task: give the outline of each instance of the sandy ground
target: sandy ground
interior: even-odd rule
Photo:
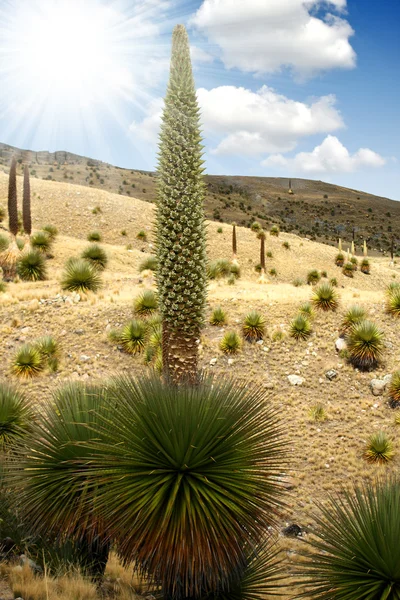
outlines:
[[[398,470],[400,466],[400,427],[395,425],[395,412],[387,406],[387,396],[373,397],[369,387],[370,380],[400,369],[399,322],[385,314],[385,287],[394,279],[399,281],[399,265],[390,268],[388,259],[371,258],[371,275],[367,276],[358,271],[353,279],[345,278],[334,264],[336,249],[283,233],[277,238],[267,236],[266,248],[273,256],[267,259],[267,269],[276,268],[277,276],[260,285],[254,266],[259,260],[259,241],[251,230],[238,228],[238,258],[243,274],[234,286],[225,280],[213,281],[209,287],[207,316],[219,304],[226,310],[230,322],[223,329],[205,325],[201,338],[200,365],[219,375],[234,376],[265,387],[269,402],[280,409],[290,441],[290,466],[287,472],[289,492],[288,507],[280,519],[280,526],[295,522],[310,532],[314,526],[313,514],[317,502],[325,502],[327,493],[336,492],[353,481],[370,480],[382,474]],[[33,182],[34,197],[32,210],[35,228],[52,222],[60,231],[53,250],[54,258],[49,261],[49,280],[37,283],[11,283],[0,297],[0,377],[18,382],[9,374],[12,355],[23,342],[29,342],[44,334],[52,334],[61,344],[62,356],[58,373],[44,373],[33,381],[19,383],[39,406],[57,386],[70,379],[98,381],[122,370],[140,374],[146,370],[141,357],[131,357],[118,351],[107,339],[107,330],[123,323],[132,317],[132,300],[142,289],[154,287],[153,277],[141,277],[137,266],[151,251],[151,230],[154,214],[151,204],[121,196],[68,184],[58,184],[38,180]],[[354,302],[364,306],[385,334],[386,346],[382,366],[373,373],[359,373],[338,357],[334,346],[343,314]],[[81,252],[87,246],[86,234],[95,228],[101,231],[110,262],[103,276],[104,285],[100,293],[87,295],[77,304],[54,303],[41,305],[39,299],[54,299],[62,293],[59,281],[66,259]],[[277,330],[287,331],[300,303],[311,298],[312,290],[308,285],[293,287],[295,277],[306,279],[307,272],[314,268],[327,271],[329,277],[337,277],[340,305],[337,313],[317,313],[309,342],[296,342],[289,337],[273,342],[271,336]],[[267,320],[267,334],[262,345],[246,344],[230,365],[218,347],[224,331],[233,329],[240,332],[244,316],[252,309],[258,309]],[[385,467],[367,464],[362,456],[366,441],[371,432],[383,429],[394,440],[395,458]],[[231,226],[210,222],[207,228],[210,259],[231,258]],[[321,424],[310,420],[309,409],[319,402],[326,408],[327,420]],[[282,539],[281,543],[289,564],[301,541]],[[288,382],[289,374],[300,374],[305,380],[303,386],[293,387]],[[135,238],[141,228],[149,233],[149,242],[143,243]],[[5,195],[7,179],[0,172],[0,200]],[[325,375],[330,368],[338,371],[337,379],[329,382]],[[93,206],[100,206],[101,214],[92,214]],[[289,251],[281,245],[284,241],[290,242]],[[119,234],[122,229],[128,230],[126,237]],[[217,359],[214,366],[209,365],[212,359]]]

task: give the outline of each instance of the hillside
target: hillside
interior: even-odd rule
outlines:
[[[393,235],[395,244],[400,243],[400,202],[318,181],[302,179],[292,179],[293,195],[289,194],[287,178],[278,178],[205,175],[207,190],[205,206],[207,219],[229,223],[235,221],[246,228],[256,219],[266,229],[276,222],[283,231],[291,232],[331,245],[340,237],[349,243],[354,238],[357,245],[361,246],[365,238],[373,253],[389,253]],[[145,171],[123,169],[96,160],[62,151],[52,153],[22,150],[0,143],[0,171],[8,172],[11,156],[15,153],[19,162],[18,173],[22,174],[22,162],[28,162],[32,179],[66,182],[110,192],[124,196],[137,198],[146,202],[154,202],[156,197],[156,174]],[[0,198],[0,205],[5,203],[4,193]]]

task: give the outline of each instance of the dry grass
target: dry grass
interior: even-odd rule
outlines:
[[[267,269],[276,268],[278,275],[273,281],[260,285],[254,267],[258,260],[259,242],[250,230],[237,227],[238,259],[243,274],[233,287],[225,281],[212,281],[209,287],[209,306],[206,323],[214,307],[220,305],[226,313],[229,327],[206,326],[202,333],[200,348],[200,366],[221,376],[230,375],[265,387],[270,403],[282,410],[290,442],[291,468],[287,475],[291,489],[289,506],[282,518],[282,527],[293,521],[311,532],[315,524],[312,514],[316,503],[325,501],[327,493],[335,492],[356,480],[371,480],[381,474],[398,471],[400,466],[400,427],[395,425],[394,413],[388,406],[385,397],[374,397],[369,388],[370,380],[398,370],[398,345],[400,322],[385,314],[385,288],[395,274],[400,279],[399,266],[389,267],[389,259],[371,258],[371,275],[367,276],[357,271],[353,279],[346,278],[334,264],[337,249],[283,233],[277,238],[267,236],[266,251],[271,250],[274,258],[267,258]],[[57,373],[45,373],[35,380],[21,385],[38,404],[44,401],[56,387],[68,379],[98,381],[118,371],[145,372],[142,356],[132,357],[122,353],[107,340],[107,332],[132,318],[132,300],[142,289],[155,289],[154,278],[150,273],[138,275],[138,266],[144,256],[142,248],[151,253],[151,233],[146,244],[135,238],[140,228],[150,233],[153,220],[153,205],[126,197],[78,186],[33,180],[32,186],[42,200],[33,199],[33,220],[36,228],[50,222],[58,227],[60,233],[54,245],[54,259],[48,261],[49,280],[35,283],[9,283],[6,293],[0,295],[0,377],[10,379],[10,359],[17,347],[45,335],[53,335],[63,349]],[[386,346],[381,367],[374,374],[357,372],[336,354],[334,342],[345,313],[355,299],[385,333]],[[78,304],[59,303],[39,304],[40,299],[53,299],[62,292],[59,283],[64,263],[72,255],[78,255],[87,244],[85,235],[95,228],[103,233],[103,246],[110,260],[104,275],[104,288],[97,294],[84,295]],[[304,280],[310,268],[328,271],[328,277],[337,277],[340,306],[337,313],[317,314],[313,322],[313,333],[307,342],[297,343],[286,335],[282,341],[272,341],[273,332],[280,330],[287,334],[289,326],[301,303],[311,298],[312,288],[306,285],[295,288],[291,283],[297,276]],[[244,317],[251,310],[257,310],[266,317],[266,336],[263,344],[244,344],[241,353],[230,358],[219,351],[219,343],[227,329],[239,329]],[[383,467],[369,464],[362,459],[365,443],[370,434],[383,429],[394,441],[395,455],[390,464]],[[209,259],[231,258],[231,227],[210,221],[208,230]],[[325,422],[310,421],[310,409],[320,402],[324,405],[328,418]],[[282,539],[285,559],[289,564],[300,541]],[[291,374],[299,374],[306,380],[302,386],[292,387],[286,377]],[[338,370],[338,377],[330,382],[324,375],[331,368]],[[6,193],[6,177],[0,173],[0,197]],[[102,213],[92,214],[91,208],[100,205]],[[121,238],[119,231],[127,228],[128,238]],[[290,254],[281,244],[288,240],[291,248]],[[218,359],[214,366],[209,366],[212,358]],[[126,250],[125,243],[133,244],[131,250]],[[20,590],[24,600],[29,598]],[[222,235],[216,232],[222,226]]]

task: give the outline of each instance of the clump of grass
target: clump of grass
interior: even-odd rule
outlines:
[[[217,233],[223,233],[223,231],[222,227],[218,227],[217,229]]]
[[[358,270],[358,261],[356,257],[354,256],[353,255],[350,259],[350,262],[353,266],[353,270],[356,271]]]
[[[280,230],[278,225],[273,225],[270,230],[270,235],[273,236],[278,237],[280,233]]]
[[[340,331],[341,335],[344,336],[353,326],[366,318],[366,313],[364,308],[358,305],[354,305],[347,311],[342,321]]]
[[[145,231],[144,230],[140,230],[137,234],[136,238],[142,241],[147,241],[147,235]]]
[[[115,332],[115,340],[122,346],[123,350],[129,354],[138,354],[144,351],[148,334],[148,326],[143,320],[133,319],[123,326],[119,331]]]
[[[254,268],[257,273],[261,273],[262,268],[260,263],[257,263],[254,267]]]
[[[53,241],[56,237],[58,234],[58,230],[56,226],[49,224],[47,225],[46,225],[41,229],[44,231],[49,235],[51,240]]]
[[[389,462],[394,457],[393,443],[389,437],[384,432],[380,431],[378,433],[372,434],[368,440],[364,453],[364,457],[367,461],[372,462],[377,462],[382,463]]]
[[[98,231],[93,231],[89,233],[87,237],[87,240],[91,242],[100,242],[102,239],[101,233]]]
[[[274,342],[278,342],[284,339],[285,338],[285,334],[281,329],[277,329],[273,331],[271,335],[271,341]]]
[[[290,245],[288,241],[286,241],[282,243],[282,247],[284,247],[284,248],[289,250],[290,249]]]
[[[44,254],[47,254],[51,251],[52,241],[49,234],[45,231],[36,231],[30,238],[30,243],[32,248],[41,252]]]
[[[241,347],[242,343],[240,336],[234,331],[226,332],[220,343],[220,348],[224,354],[234,354],[238,353]]]
[[[273,253],[271,251],[267,251],[266,256],[269,258],[273,258]]]
[[[354,268],[352,263],[350,262],[348,262],[344,264],[342,271],[343,275],[348,276],[346,277],[353,278],[354,276]]]
[[[396,286],[391,287],[393,288],[388,287],[387,295],[386,308],[387,313],[388,313],[394,317],[400,318],[400,288],[397,283]]]
[[[46,362],[49,367],[51,371],[55,372],[58,367],[58,363],[60,355],[60,350],[58,342],[56,341],[54,337],[50,335],[47,335],[40,338],[36,341],[34,345],[39,351],[42,357],[44,362]]]
[[[230,266],[230,272],[235,278],[239,278],[241,274],[240,266],[238,264],[232,263]]]
[[[310,270],[307,275],[307,283],[310,285],[314,285],[320,281],[321,277],[319,272],[316,269]]]
[[[322,403],[317,403],[310,408],[309,412],[309,416],[311,420],[318,422],[322,422],[326,420],[327,416],[326,411]]]
[[[231,264],[228,260],[224,259],[217,259],[219,260],[212,261],[208,264],[207,269],[208,278],[212,280],[222,278],[220,277],[229,276],[231,272]]]
[[[16,271],[20,278],[25,281],[38,281],[45,280],[47,275],[46,264],[45,258],[42,253],[36,250],[30,250],[19,257],[16,264]]]
[[[275,277],[277,276],[277,269],[275,268],[271,268],[269,271],[269,275]]]
[[[102,248],[97,244],[91,244],[82,252],[81,257],[86,260],[94,267],[100,271],[104,270],[107,266],[108,258],[106,253],[103,248]]]
[[[101,277],[97,268],[96,268],[86,260],[81,258],[72,258],[66,263],[61,282],[62,289],[70,291],[81,292],[85,292],[89,291],[96,292],[102,285]]]
[[[365,259],[362,259],[360,267],[361,272],[365,274],[370,274],[370,263],[368,259],[367,258],[363,258]]]
[[[139,315],[145,317],[149,316],[157,311],[158,307],[158,299],[156,294],[151,290],[144,290],[134,301],[134,312]]]
[[[332,287],[336,287],[338,286],[338,282],[336,278],[331,278],[329,281],[329,282]]]
[[[231,274],[228,278],[227,283],[229,285],[235,285],[236,281],[236,279],[235,275]]]
[[[122,230],[121,230],[120,234],[122,235],[120,236],[126,237],[127,235],[127,231],[128,230],[124,229]]]
[[[255,232],[259,232],[261,230],[261,226],[259,222],[255,221],[254,221],[251,226],[251,231]]]
[[[391,408],[396,408],[400,407],[400,371],[396,371],[392,376],[391,382],[390,382],[388,391],[389,399],[389,404]]]
[[[3,235],[5,234],[0,234],[0,252],[2,252],[6,250],[9,246],[10,241],[8,237],[9,236]]]
[[[243,333],[244,337],[247,341],[254,342],[263,339],[265,331],[265,320],[260,313],[254,310],[247,314],[244,320],[243,327]]]
[[[156,272],[158,268],[158,261],[156,256],[152,255],[143,260],[140,264],[139,267],[139,272],[142,272],[146,270],[150,270],[154,272]]]
[[[314,311],[311,303],[307,301],[301,304],[299,310],[299,314],[304,316],[309,319],[313,319],[315,317],[315,313]]]
[[[349,360],[352,365],[361,370],[366,371],[374,369],[378,364],[383,352],[383,334],[372,321],[364,320],[355,324],[350,331],[347,340],[347,349],[349,353]]]
[[[95,206],[92,210],[92,214],[94,214],[94,215],[102,213],[102,210],[100,206],[99,205]]]
[[[213,325],[218,326],[223,325],[227,323],[227,319],[225,311],[219,306],[213,311],[213,312],[210,318],[210,324]]]
[[[12,449],[15,443],[30,431],[34,416],[31,403],[25,398],[23,394],[13,387],[6,383],[0,383],[0,454]]]
[[[13,374],[19,377],[28,379],[39,375],[43,370],[45,365],[44,362],[43,357],[39,350],[36,346],[29,344],[25,344],[19,348],[13,357],[11,369]]]
[[[304,281],[300,278],[298,277],[293,280],[293,286],[295,287],[299,287],[304,285]]]
[[[312,301],[315,307],[322,310],[327,311],[335,311],[339,304],[337,292],[334,289],[329,283],[325,282],[317,287],[313,295]]]
[[[326,278],[328,277],[327,272],[328,271],[324,270],[322,271],[321,272],[321,278]]]
[[[336,266],[340,267],[341,268],[344,266],[345,258],[344,254],[340,252],[336,255],[335,262]]]
[[[307,340],[311,334],[312,330],[310,323],[307,318],[303,315],[299,313],[292,321],[290,325],[290,336],[297,340]]]

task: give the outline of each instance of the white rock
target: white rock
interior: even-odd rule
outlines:
[[[304,382],[305,381],[303,377],[296,375],[293,374],[288,376],[289,383],[294,386],[298,386],[303,384]]]
[[[345,340],[342,338],[338,338],[335,342],[335,347],[337,352],[339,352],[347,349],[347,345]]]
[[[375,378],[371,380],[370,385],[371,390],[374,396],[379,396],[383,394],[385,390],[387,385],[386,381]]]
[[[217,362],[217,358],[212,358],[210,361],[210,365],[212,365],[212,366],[216,364]]]

